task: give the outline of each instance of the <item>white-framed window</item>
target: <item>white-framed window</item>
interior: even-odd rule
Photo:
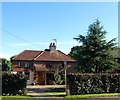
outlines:
[[[25,67],[29,67],[29,62],[25,62]]]
[[[20,61],[18,64],[19,69],[21,66]]]

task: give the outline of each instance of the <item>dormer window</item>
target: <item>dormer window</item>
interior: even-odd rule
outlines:
[[[29,67],[29,63],[27,62],[25,62],[25,67]]]

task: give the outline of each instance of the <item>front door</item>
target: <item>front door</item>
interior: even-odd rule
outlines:
[[[39,71],[38,74],[38,84],[43,85],[45,84],[45,72],[41,71]]]

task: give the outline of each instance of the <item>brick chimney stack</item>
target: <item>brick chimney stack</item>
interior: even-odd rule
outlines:
[[[56,44],[54,43],[50,43],[49,50],[50,48],[50,51],[56,50]]]

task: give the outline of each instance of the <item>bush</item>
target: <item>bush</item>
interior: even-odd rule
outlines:
[[[80,74],[70,74],[67,76],[68,80],[67,85],[68,83],[68,87],[70,91],[70,94],[74,95],[83,94],[91,94],[106,93],[120,93],[120,74],[115,73],[113,74],[108,73],[96,74],[82,74],[78,73]]]
[[[17,95],[15,94],[22,95],[26,95],[26,90],[27,78],[26,80],[25,76],[18,74],[3,73],[2,76],[2,95]]]
[[[65,81],[64,74],[59,73],[59,74],[55,72],[53,73],[51,73],[47,74],[47,84],[50,85],[61,85],[65,84]]]

